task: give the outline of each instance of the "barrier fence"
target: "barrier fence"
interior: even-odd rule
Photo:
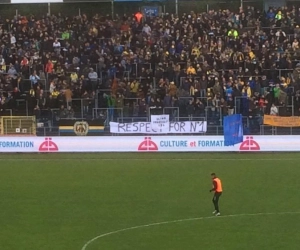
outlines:
[[[109,130],[109,122],[127,123],[148,122],[150,121],[151,110],[146,115],[142,116],[132,108],[130,112],[128,112],[121,108],[90,108],[90,114],[81,113],[85,110],[84,105],[79,110],[71,115],[67,113],[67,109],[63,111],[60,109],[45,109],[40,110],[40,115],[36,117],[37,128],[36,131],[38,136],[60,136],[59,124],[61,120],[95,121],[99,126],[103,126],[103,129],[99,135],[112,135]],[[211,107],[205,107],[205,113],[196,115],[184,115],[185,113],[180,114],[180,108],[163,108],[154,114],[170,114],[170,122],[198,121],[207,123],[207,128],[206,135],[223,135],[223,116],[221,108]],[[300,134],[300,127],[278,127],[266,125],[263,124],[263,114],[257,114],[252,116],[243,116],[244,134],[276,135],[296,135]],[[11,122],[6,122],[2,124],[2,131],[10,131]],[[1,114],[13,118],[16,116],[12,116],[12,110],[7,110]],[[80,105],[84,100],[81,99],[73,101],[78,101]],[[289,107],[280,107],[280,108],[289,110]],[[128,116],[129,113],[136,115],[133,116]],[[72,124],[70,130],[74,129]],[[279,114],[281,113],[279,108]]]
[[[141,121],[145,121],[145,119],[150,119],[151,112],[147,108],[148,112],[141,117],[138,108],[139,99],[130,98],[130,99],[123,102],[129,104],[122,108],[92,108],[97,106],[96,103],[92,104],[94,100],[92,99],[75,99],[71,101],[72,111],[69,113],[67,108],[66,110],[52,109],[49,115],[49,110],[44,110],[42,109],[40,114],[37,118],[38,122],[44,122],[46,127],[55,127],[56,122],[62,119],[98,119],[102,118],[106,120],[105,125],[108,126],[109,122],[113,121],[117,122],[121,120]],[[222,128],[223,115],[221,107],[211,106],[206,106],[203,114],[197,113],[189,115],[184,107],[173,107],[156,109],[156,114],[169,114],[171,122],[172,121],[204,120],[208,122],[208,133],[213,133],[211,130],[213,126]],[[244,120],[245,128],[250,130],[253,133],[268,134],[262,125],[263,119],[264,108],[262,108],[261,113],[253,116],[245,115]],[[278,106],[280,116],[290,116],[294,114],[294,98],[288,98],[286,106]],[[297,133],[297,129],[293,128],[290,130],[278,128],[277,130],[272,129],[273,134],[280,133],[275,131],[281,131],[282,134]],[[235,102],[240,101],[240,104],[236,104],[236,113],[243,113],[243,104],[243,100],[236,98]],[[25,103],[27,112],[28,112],[28,102],[25,100],[17,100],[17,106],[24,105]],[[13,112],[11,108],[6,110],[2,111],[2,115],[7,115],[12,116]],[[188,102],[192,98],[181,98],[184,103]],[[47,130],[51,132],[52,128]],[[90,101],[92,103],[85,104]],[[245,98],[241,98],[243,99],[248,100]]]
[[[290,127],[288,128],[274,127],[266,125],[260,125],[258,129],[250,134],[257,135],[264,135],[268,136],[272,135],[272,136],[276,135],[285,136],[291,135],[295,136],[300,135],[300,128]],[[37,136],[62,136],[58,126],[51,126],[53,124],[46,122],[43,127],[38,127],[36,130]],[[207,125],[207,132],[201,136],[209,135],[214,136],[216,135],[223,136],[223,126]],[[118,117],[117,122],[122,123],[148,122],[147,117],[124,117],[119,119]],[[122,136],[122,134],[113,134],[109,132],[109,128],[108,128],[102,132],[101,136]],[[245,128],[249,123],[248,119],[244,119]],[[249,133],[245,131],[245,135],[249,135]]]

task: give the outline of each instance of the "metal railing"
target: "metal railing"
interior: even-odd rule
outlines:
[[[111,107],[107,108],[93,108],[92,116],[94,120],[100,118],[105,119],[104,125],[109,126],[109,122],[116,121],[118,117],[119,118],[123,118],[123,108],[118,108]]]
[[[149,122],[149,121],[148,117],[118,117],[117,120],[118,123],[127,123],[142,122]]]
[[[173,121],[179,121],[179,108],[177,107],[164,107],[163,110],[163,114],[168,114],[170,116],[170,120]]]
[[[263,125],[263,117],[259,116],[256,116],[251,118],[247,117],[243,117],[244,135],[249,135],[247,134],[256,135],[300,135],[300,127],[275,127],[267,125]],[[37,126],[37,136],[60,136],[59,127],[53,123],[48,120],[43,121],[39,120],[39,126]],[[207,132],[200,135],[223,135],[223,126],[220,124],[211,124],[207,120]],[[115,121],[119,123],[149,122],[150,121],[148,117],[117,117]],[[104,125],[108,130],[103,131],[103,135],[114,135],[109,132],[109,122],[105,120]],[[190,117],[178,117],[178,121],[188,121]],[[206,121],[206,117],[199,117],[197,121]],[[195,117],[192,119],[195,120]]]
[[[300,135],[300,127],[277,127],[266,125],[261,125],[260,128],[260,135]]]

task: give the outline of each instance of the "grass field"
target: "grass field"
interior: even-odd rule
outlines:
[[[0,250],[192,250],[196,249],[213,250],[238,250],[249,249],[253,250],[300,249],[300,165],[300,154],[186,154],[152,154],[0,154],[0,190],[1,204],[0,223]],[[216,172],[222,180],[224,193],[220,200],[221,217],[212,217],[213,206],[211,202],[212,194],[208,192],[211,186],[210,172]],[[88,242],[98,236],[102,236],[89,243]]]

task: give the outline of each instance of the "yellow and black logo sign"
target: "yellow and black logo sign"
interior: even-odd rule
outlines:
[[[77,121],[76,123],[75,121],[74,128],[74,133],[78,136],[86,136],[88,134],[89,130],[89,126],[87,122],[83,121]]]

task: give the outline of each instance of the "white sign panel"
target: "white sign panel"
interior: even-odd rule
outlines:
[[[244,136],[244,142],[231,146],[224,146],[224,136],[153,136],[149,137],[139,136],[109,136],[87,137],[69,137],[58,137],[48,138],[40,137],[0,137],[0,152],[28,152],[33,153],[44,152],[48,153],[65,152],[263,152],[274,151],[281,152],[296,151],[300,152],[300,136]]]
[[[154,131],[156,132],[154,133],[168,133],[169,131],[169,115],[151,115],[151,130]]]
[[[151,122],[147,122],[125,123],[120,123],[110,122],[110,132],[112,133],[127,134],[169,134],[167,133],[174,134],[188,134],[205,133],[207,130],[207,122],[205,121],[187,121],[183,122],[169,122],[167,127],[163,127],[165,128],[163,130],[158,127],[154,126],[154,129]]]
[[[33,3],[61,3],[64,1],[62,0],[11,0],[11,3],[14,4],[18,4]]]

